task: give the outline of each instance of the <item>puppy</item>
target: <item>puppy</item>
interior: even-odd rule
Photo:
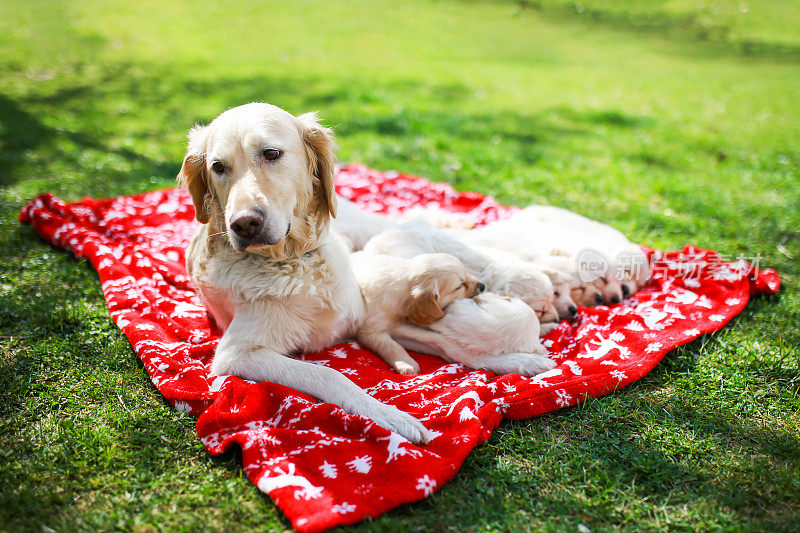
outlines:
[[[416,443],[427,442],[426,430],[418,420],[394,407],[379,402],[336,370],[290,357],[293,353],[318,350],[355,335],[364,314],[364,303],[343,242],[329,229],[330,219],[336,215],[337,204],[334,189],[335,144],[330,130],[320,125],[313,113],[296,117],[270,104],[254,103],[227,110],[205,127],[197,126],[190,131],[188,149],[178,178],[188,187],[200,225],[187,251],[187,269],[194,285],[218,327],[223,331],[210,368],[212,375],[235,375],[249,380],[276,382],[338,405],[350,413],[362,415]]]
[[[414,221],[380,233],[368,241],[363,249],[369,253],[390,255],[409,258],[426,253],[447,253],[456,257],[463,263],[469,273],[475,276],[485,283],[487,291],[500,295],[519,298],[534,309],[540,322],[551,322],[558,319],[558,313],[553,304],[554,296],[553,285],[548,276],[532,265],[513,258],[499,261],[466,245],[455,238],[420,221]]]
[[[445,316],[444,309],[456,300],[475,296],[484,291],[485,285],[469,274],[459,260],[447,254],[423,254],[410,259],[359,252],[351,254],[351,262],[365,302],[366,315],[359,328],[357,338],[359,343],[376,353],[401,374],[419,373],[419,367],[402,346],[392,339],[391,334],[407,320],[421,326],[427,326]]]
[[[552,267],[542,261],[522,261],[514,254],[507,251],[487,246],[475,245],[470,247],[489,257],[495,262],[506,264],[526,265],[530,269],[538,270],[549,278],[553,287],[553,305],[558,315],[558,320],[573,320],[577,314],[576,304],[572,298],[570,285],[571,277],[561,269]],[[558,324],[554,321],[550,323]],[[542,325],[544,330],[544,322]]]
[[[561,272],[569,278],[566,287],[569,292],[571,298],[577,305],[588,307],[602,304],[604,301],[604,297],[602,293],[595,284],[582,282],[578,271],[575,258],[561,254],[556,254],[552,255],[544,255],[536,258],[535,263],[557,271]]]
[[[362,249],[368,240],[383,231],[396,227],[397,221],[388,216],[369,212],[362,210],[354,203],[342,197],[337,195],[337,215],[331,226],[340,236],[351,251],[358,251]]]
[[[471,245],[483,245],[507,251],[524,260],[547,263],[551,261],[550,256],[565,256],[574,263],[567,270],[573,279],[573,290],[580,288],[584,294],[572,293],[580,305],[614,304],[646,285],[650,275],[646,257],[641,250],[616,229],[563,209],[547,206],[530,206],[515,213],[509,218],[474,230],[457,232],[458,238]],[[585,267],[593,262],[600,265],[593,276],[588,276]],[[588,286],[593,285],[602,296],[595,301],[595,290]]]
[[[444,317],[432,323],[426,329],[408,322],[395,329],[393,335],[399,343],[407,349],[436,355],[450,361],[461,363],[468,367],[487,370],[500,374],[517,373],[526,376],[532,376],[555,368],[556,363],[546,356],[547,350],[540,342],[539,322],[534,311],[520,299],[501,297],[488,292],[471,299],[458,299],[448,306]]]

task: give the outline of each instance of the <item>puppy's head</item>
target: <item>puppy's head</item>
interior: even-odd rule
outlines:
[[[261,102],[237,107],[224,112],[205,127],[197,126],[190,131],[188,150],[178,177],[189,188],[198,221],[211,224],[213,231],[223,233],[235,251],[263,253],[279,258],[313,249],[336,212],[336,200],[334,186],[335,143],[330,130],[320,125],[314,113],[296,117],[277,107]]]
[[[570,290],[570,296],[577,305],[587,307],[599,305],[604,303],[604,296],[594,284],[578,282],[571,285]]]
[[[565,320],[572,321],[577,315],[578,310],[575,301],[572,299],[570,287],[568,282],[564,282],[560,283],[554,283],[554,305],[558,313],[559,320]]]
[[[602,294],[604,303],[608,305],[620,303],[623,297],[622,285],[618,279],[610,272],[605,275],[598,278],[591,282],[600,292]]]
[[[558,313],[554,305],[554,287],[548,276],[538,267],[526,262],[504,263],[497,276],[497,285],[492,287],[492,291],[502,295],[519,298],[534,310],[540,322],[550,322],[558,320]]]
[[[572,280],[571,276],[567,273],[550,265],[538,264],[537,266],[548,276],[553,286],[553,304],[558,314],[558,320],[573,320],[577,314],[577,307],[575,302],[571,296],[570,284]]]
[[[460,261],[450,254],[422,254],[411,260],[409,274],[410,296],[406,304],[405,312],[408,319],[420,325],[429,325],[444,316],[444,308],[457,299],[473,297],[484,291],[485,287],[483,283],[467,273],[466,269]]]

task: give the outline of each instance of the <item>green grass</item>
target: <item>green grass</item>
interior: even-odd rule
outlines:
[[[97,1],[75,2],[0,2],[0,379],[0,529],[14,530],[246,530],[290,527],[280,512],[243,477],[238,457],[207,458],[196,437],[193,419],[173,411],[156,392],[126,340],[109,319],[96,275],[87,264],[42,243],[31,228],[17,223],[18,210],[35,194],[48,190],[67,200],[130,193],[172,185],[183,154],[186,130],[196,121],[208,121],[228,106],[267,99],[295,113],[316,109],[337,130],[342,160],[416,173],[494,195],[506,204],[551,203],[612,223],[640,242],[668,250],[691,242],[732,256],[756,256],[783,275],[781,294],[756,300],[726,329],[675,351],[651,374],[619,393],[536,419],[505,424],[467,459],[460,474],[432,498],[400,508],[355,528],[373,530],[575,530],[580,523],[594,530],[795,530],[800,516],[800,290],[800,146],[799,10],[795,2],[740,1],[647,1],[634,4],[605,1],[468,2],[442,1],[239,3],[229,6],[203,0],[187,3]]]

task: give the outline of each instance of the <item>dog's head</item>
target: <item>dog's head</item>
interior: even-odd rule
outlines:
[[[235,251],[261,253],[277,258],[301,254],[315,248],[336,212],[336,199],[334,187],[335,143],[330,129],[318,124],[316,114],[310,113],[296,117],[275,106],[263,103],[251,103],[225,111],[207,126],[196,126],[189,133],[188,150],[178,177],[187,186],[193,201],[198,222],[210,224],[211,231],[224,234]]]
[[[541,323],[557,321],[558,313],[554,305],[554,287],[547,274],[539,267],[526,262],[515,261],[513,262],[504,262],[495,274],[495,284],[491,286],[492,291],[502,295],[520,299],[533,309]]]
[[[586,307],[590,307],[602,304],[604,303],[604,296],[594,284],[580,282],[579,280],[572,283],[570,287],[570,296],[577,305]]]
[[[570,284],[572,280],[571,276],[567,273],[552,266],[540,263],[535,265],[551,280],[553,288],[553,304],[558,314],[558,320],[573,320],[577,314],[577,307],[575,302],[571,296],[571,289]]]
[[[406,315],[411,321],[420,325],[428,325],[443,317],[445,308],[451,303],[458,299],[476,296],[484,291],[485,287],[479,280],[467,273],[466,268],[458,259],[448,254],[436,253],[417,256],[410,261],[410,295],[405,308]]]

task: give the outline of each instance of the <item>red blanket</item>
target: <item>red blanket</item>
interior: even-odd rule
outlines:
[[[241,447],[244,470],[251,481],[274,500],[300,531],[316,531],[377,516],[400,504],[428,497],[454,476],[470,450],[487,439],[503,418],[516,419],[535,416],[612,392],[644,376],[673,348],[720,328],[743,309],[752,294],[777,292],[781,280],[773,270],[757,271],[744,261],[724,262],[715,252],[688,246],[676,253],[653,252],[654,281],[646,288],[614,307],[582,308],[573,324],[564,323],[544,341],[560,366],[534,378],[472,370],[429,356],[417,355],[422,373],[412,376],[395,375],[383,361],[353,342],[334,346],[304,358],[341,371],[370,394],[418,417],[432,433],[429,446],[417,447],[369,421],[274,383],[255,383],[234,377],[211,377],[208,370],[218,338],[210,329],[206,312],[192,288],[184,268],[184,250],[195,229],[192,204],[185,190],[168,189],[127,197],[65,203],[45,193],[26,206],[20,215],[48,242],[89,259],[98,272],[112,318],[128,338],[156,387],[177,409],[198,416],[197,432],[209,454],[219,454],[235,445]],[[338,171],[337,191],[366,209],[385,212],[430,205],[465,214],[482,224],[508,215],[511,210],[480,194],[455,192],[451,187],[411,176],[379,172],[353,164]]]

